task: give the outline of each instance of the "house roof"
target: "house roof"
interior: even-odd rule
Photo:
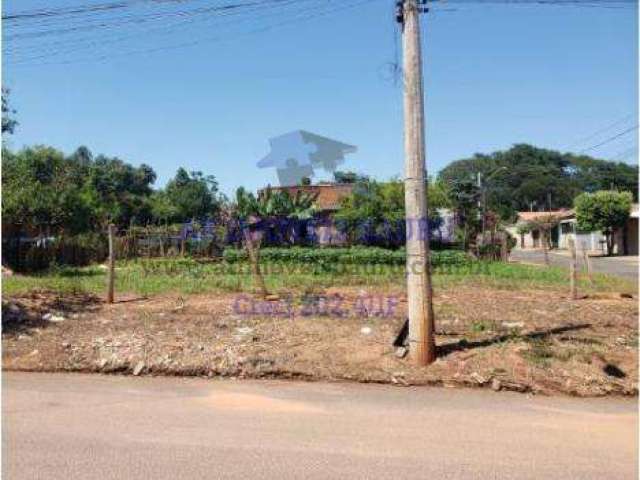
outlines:
[[[536,220],[540,220],[545,219],[551,217],[556,217],[559,219],[565,219],[573,217],[575,214],[574,210],[570,209],[561,209],[559,210],[546,211],[538,212],[532,212],[528,211],[518,212],[518,222],[528,222]]]
[[[342,200],[350,195],[354,189],[354,184],[322,184],[318,185],[291,186],[279,187],[269,187],[273,192],[287,191],[289,195],[294,196],[299,192],[303,192],[312,195],[317,195],[315,203],[315,207],[320,210],[325,210],[334,211],[339,209]],[[267,188],[259,190],[258,195],[261,196]]]

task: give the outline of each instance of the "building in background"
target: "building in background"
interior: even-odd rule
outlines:
[[[321,183],[316,185],[306,185],[275,187],[268,187],[258,191],[258,197],[262,197],[268,189],[274,192],[287,192],[291,197],[295,197],[299,192],[317,197],[314,205],[317,211],[313,225],[313,231],[309,233],[316,239],[318,244],[322,246],[341,246],[347,244],[347,240],[346,235],[338,230],[332,217],[340,207],[342,200],[351,195],[355,184],[347,184]]]
[[[568,240],[573,239],[577,248],[581,250],[585,250],[590,253],[604,255],[606,251],[606,237],[601,231],[587,232],[581,232],[577,230],[577,223],[574,210],[561,210],[542,212],[519,212],[517,223],[506,228],[517,240],[516,249],[542,249],[542,232],[535,228],[525,233],[519,233],[518,225],[548,219],[552,217],[558,219],[558,225],[552,228],[550,238],[551,248],[568,249]],[[614,233],[614,255],[639,255],[639,204],[633,204],[629,218],[624,227],[616,229]]]

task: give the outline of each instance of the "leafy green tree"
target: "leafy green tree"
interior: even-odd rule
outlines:
[[[551,247],[552,231],[557,228],[562,218],[561,216],[541,212],[541,215],[519,225],[518,230],[520,232],[528,232],[537,230],[541,235],[541,243],[543,248],[544,260],[546,265],[549,265],[549,259],[548,252]]]
[[[3,189],[2,202],[3,223],[19,225],[45,233],[52,228],[73,233],[87,231],[91,225],[92,209],[85,203],[82,193],[82,178],[74,161],[65,158],[63,153],[50,147],[38,146],[24,149],[16,153],[4,150],[2,160],[2,185]]]
[[[199,171],[188,172],[183,168],[179,168],[175,176],[167,185],[165,191],[167,201],[175,210],[175,216],[171,219],[174,221],[188,221],[195,218],[202,219],[215,217],[220,209],[221,200],[218,194],[218,184],[214,176],[210,175],[205,175]]]
[[[240,187],[236,193],[235,217],[245,225],[252,225],[254,229],[260,229],[270,242],[281,244],[286,243],[295,244],[303,235],[308,220],[312,219],[316,211],[314,204],[317,198],[317,194],[312,194],[301,191],[297,191],[295,195],[290,195],[287,191],[275,190],[268,188],[257,198],[251,193]]]
[[[607,242],[607,254],[610,255],[613,253],[615,230],[624,226],[630,214],[633,198],[632,194],[628,192],[608,191],[604,190],[592,193],[583,193],[576,197],[575,202],[575,208],[577,224],[578,229],[585,231],[595,231],[600,230],[605,234]]]
[[[14,116],[16,114],[16,110],[11,107],[9,101],[9,97],[10,91],[8,88],[2,87],[1,94],[1,105],[2,121],[1,134],[13,134],[18,123]]]
[[[540,210],[552,210],[572,207],[574,197],[584,191],[591,192],[604,189],[614,188],[635,193],[638,187],[638,167],[622,163],[609,162],[585,156],[539,148],[525,144],[518,144],[505,151],[499,151],[489,154],[475,154],[473,157],[452,162],[440,172],[439,179],[452,187],[467,182],[476,182],[478,173],[482,174],[482,185],[486,198],[487,209],[497,212],[503,220],[514,220],[518,211],[525,211],[535,207]]]
[[[459,179],[455,179],[449,184],[450,198],[455,213],[456,221],[456,229],[455,233],[457,242],[461,244],[463,249],[471,248],[476,243],[476,239],[481,230],[481,213],[478,207],[478,204],[481,198],[480,191],[475,181],[468,177],[463,177]]]
[[[356,173],[352,171],[334,171],[334,179],[337,184],[353,184],[361,182],[365,182],[369,180],[367,176]]]
[[[428,188],[428,206],[431,210],[444,209],[450,209],[454,207],[452,196],[453,193],[451,187],[447,183],[440,179],[429,179]]]
[[[149,199],[152,216],[156,222],[166,224],[168,224],[181,216],[178,209],[171,201],[165,190],[160,190],[152,193]]]
[[[340,208],[334,217],[338,226],[348,237],[351,243],[396,247],[404,245],[406,238],[405,202],[404,189],[404,183],[400,180],[394,179],[386,182],[380,182],[373,180],[362,181],[355,185],[352,194],[343,200]],[[429,228],[433,229],[439,225],[440,219],[437,213],[438,206],[430,203],[429,220]],[[438,199],[433,200],[443,201],[443,195]]]
[[[249,256],[253,274],[261,294],[266,297],[268,293],[259,265],[260,253],[260,247],[263,238],[270,228],[285,229],[277,233],[284,234],[289,238],[294,234],[295,223],[289,222],[282,224],[278,220],[307,219],[313,217],[316,196],[299,191],[292,197],[287,191],[275,191],[268,188],[259,198],[241,187],[236,190],[236,199],[233,207],[235,219],[239,222],[239,226],[242,236],[242,242]],[[258,236],[254,234],[256,230],[260,232]],[[271,223],[274,219],[276,223]]]
[[[86,202],[93,209],[96,223],[105,229],[108,223],[114,223],[121,227],[125,227],[134,224],[143,224],[151,221],[151,208],[149,201],[156,175],[152,168],[144,164],[139,167],[135,167],[117,158],[111,158],[101,155],[88,163],[83,195]],[[80,154],[75,157],[83,162],[91,155]]]

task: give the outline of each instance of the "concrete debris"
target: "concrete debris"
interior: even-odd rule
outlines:
[[[501,389],[502,385],[500,380],[495,378],[494,378],[491,383],[491,387],[494,391],[498,391]]]
[[[132,373],[133,373],[134,376],[138,376],[143,370],[145,366],[144,362],[143,361],[139,361],[134,368]]]
[[[524,326],[524,322],[518,321],[520,322],[502,322],[502,326],[506,328],[512,329],[517,328],[523,328]]]
[[[42,317],[43,320],[55,323],[57,323],[65,321],[65,317],[64,317],[60,315],[56,315],[50,312],[45,314]]]
[[[476,372],[473,372],[470,376],[474,381],[481,385],[487,383],[488,381],[487,379]]]
[[[407,354],[408,353],[408,349],[405,347],[398,347],[395,351],[395,356],[398,358],[404,358]]]

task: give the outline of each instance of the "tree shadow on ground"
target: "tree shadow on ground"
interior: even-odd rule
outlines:
[[[481,348],[504,342],[511,339],[519,339],[526,340],[543,339],[552,335],[589,328],[592,326],[589,322],[583,324],[573,325],[551,328],[546,330],[530,332],[525,334],[505,334],[475,341],[470,341],[463,339],[455,342],[437,346],[437,356],[445,356],[458,351],[462,351],[477,348]]]
[[[98,309],[103,302],[99,297],[86,293],[52,294],[54,293],[39,293],[22,297],[5,299],[2,303],[2,334],[15,335],[27,332],[35,328],[46,328],[55,323],[42,317],[48,313],[61,315],[65,318],[76,313],[91,311]]]

